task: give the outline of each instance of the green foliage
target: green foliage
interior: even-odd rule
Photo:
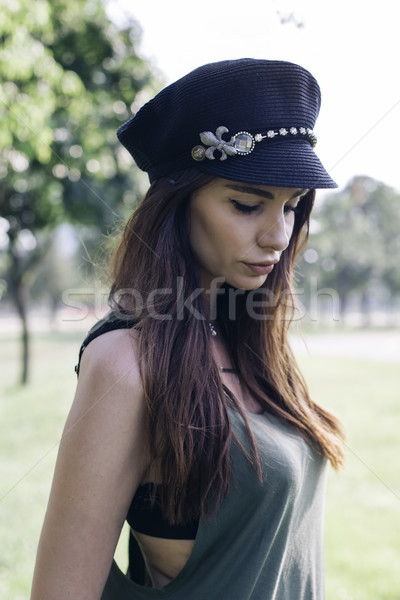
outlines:
[[[106,17],[101,0],[41,0],[33,3],[28,0],[7,0],[2,7],[0,22],[1,51],[0,56],[0,118],[6,125],[0,132],[0,206],[2,215],[9,221],[11,237],[25,228],[35,231],[55,224],[66,218],[95,225],[101,230],[121,216],[123,191],[135,186],[132,165],[117,142],[115,133],[120,123],[129,118],[137,93],[151,85],[151,74],[145,62],[137,56],[136,45],[138,35],[135,23],[131,22],[124,30],[120,30]]]
[[[384,293],[394,295],[400,292],[400,264],[397,258],[400,250],[400,195],[388,186],[369,177],[355,177],[343,191],[334,193],[323,200],[320,205],[317,200],[313,220],[313,230],[304,259],[300,266],[300,270],[306,281],[318,277],[318,287],[334,288],[338,293],[344,306],[350,294],[355,292],[366,297]]]
[[[121,123],[129,118],[140,94],[145,97],[155,83],[147,63],[137,55],[138,30],[134,21],[127,22],[125,29],[119,29],[106,17],[102,0],[2,0],[0,15],[0,119],[3,124],[0,130],[0,250],[9,252],[6,264],[8,289],[20,315],[24,330],[25,360],[23,379],[27,379],[28,333],[26,323],[27,290],[32,282],[38,265],[51,244],[51,233],[58,224],[67,220],[85,225],[98,236],[123,220],[139,193],[135,169],[129,156],[117,141],[116,132]]]

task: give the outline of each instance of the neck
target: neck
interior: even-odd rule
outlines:
[[[223,290],[221,289],[222,285],[225,281],[225,277],[214,277],[202,275],[204,276],[201,279],[201,285],[203,292],[203,296],[204,302],[208,311],[208,317],[211,322],[215,320],[217,316],[217,300],[219,294],[223,293]]]

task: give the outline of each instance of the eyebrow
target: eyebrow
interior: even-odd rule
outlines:
[[[275,199],[275,195],[271,192],[266,190],[262,190],[255,187],[237,184],[225,184],[227,188],[247,194],[255,195],[264,198],[271,199]],[[309,191],[306,187],[305,189],[301,189],[297,190],[290,196],[289,201]]]

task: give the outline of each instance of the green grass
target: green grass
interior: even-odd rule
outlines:
[[[399,467],[400,445],[400,412],[399,407],[400,393],[400,368],[398,364],[326,357],[312,358],[301,357],[299,362],[308,381],[314,398],[341,418],[347,432],[345,469],[337,473],[331,471],[328,485],[326,531],[327,600],[400,600],[400,471]]]
[[[300,363],[315,399],[340,415],[347,431],[346,468],[338,474],[331,471],[328,486],[326,527],[327,600],[400,600],[400,412],[399,408],[400,370],[398,364],[318,356],[311,358],[301,354]],[[1,425],[0,448],[1,466],[0,499],[0,598],[7,600],[27,600],[29,593],[37,544],[46,506],[58,445],[65,419],[73,397],[76,381],[73,369],[82,336],[78,334],[36,334],[33,339],[31,384],[24,388],[15,385],[19,372],[19,344],[13,335],[0,337],[0,419]],[[121,567],[126,564],[126,528],[117,555]]]

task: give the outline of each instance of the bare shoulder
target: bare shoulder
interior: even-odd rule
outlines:
[[[68,417],[63,437],[65,442],[62,446],[79,451],[80,460],[87,461],[88,456],[92,454],[94,462],[102,463],[102,469],[108,468],[123,477],[128,464],[134,464],[135,468],[130,470],[133,476],[133,485],[137,484],[147,459],[146,453],[147,441],[145,437],[146,427],[146,409],[138,362],[137,335],[132,330],[115,330],[103,334],[91,342],[83,351],[76,394]]]
[[[95,374],[103,377],[128,379],[132,382],[140,383],[140,379],[138,361],[138,332],[133,329],[121,329],[107,332],[94,339],[85,349],[82,356],[80,377],[90,374]]]
[[[98,440],[103,445],[109,445],[108,456],[110,460],[113,454],[125,456],[129,460],[127,452],[136,454],[135,464],[139,467],[146,445],[144,437],[146,416],[146,410],[138,360],[138,338],[135,330],[115,330],[103,334],[91,342],[83,351],[76,395],[65,427],[81,430],[84,443],[89,439]],[[121,447],[125,441],[125,448]]]

